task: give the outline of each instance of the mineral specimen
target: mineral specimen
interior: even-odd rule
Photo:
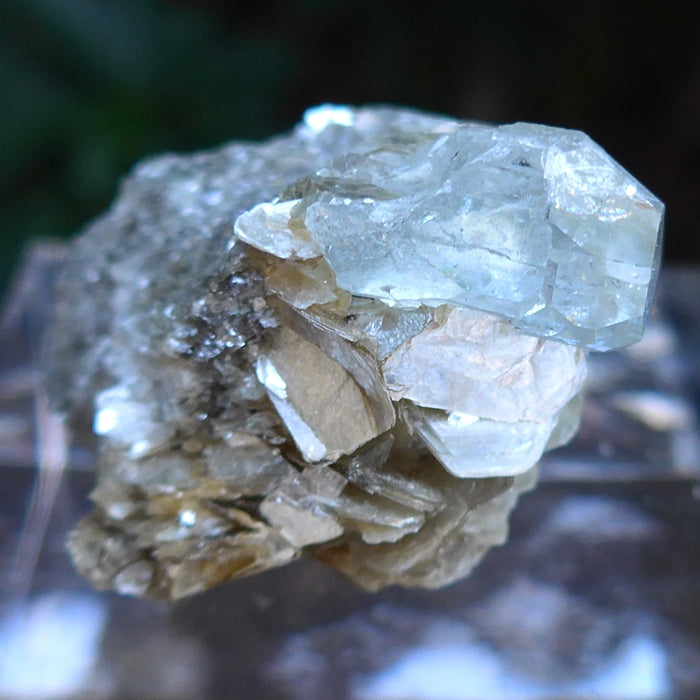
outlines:
[[[278,566],[305,552],[335,567],[369,590],[395,583],[438,588],[467,574],[488,548],[505,540],[509,512],[519,493],[533,485],[541,452],[564,443],[577,427],[586,348],[609,349],[639,339],[655,281],[664,206],[582,133],[526,124],[492,127],[397,109],[326,107],[311,109],[293,133],[258,144],[235,143],[207,153],[154,158],[136,167],[111,210],[74,242],[59,289],[50,351],[49,382],[56,406],[77,432],[91,422],[99,443],[95,508],[70,537],[69,548],[78,569],[97,586],[130,594],[180,598],[242,575]]]

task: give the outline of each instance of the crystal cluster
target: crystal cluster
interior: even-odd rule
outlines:
[[[541,452],[566,442],[577,428],[586,348],[610,349],[639,339],[656,275],[663,205],[582,133],[528,124],[493,127],[396,109],[325,107],[310,110],[293,133],[260,144],[234,143],[208,153],[153,158],[136,167],[111,210],[75,241],[59,290],[50,351],[49,382],[57,410],[66,415],[76,433],[91,425],[99,446],[94,509],[74,531],[68,546],[78,569],[95,585],[129,594],[179,598],[239,576],[278,566],[306,552],[338,569],[369,590],[396,583],[437,588],[467,574],[488,548],[505,540],[508,514],[520,492],[532,486]]]

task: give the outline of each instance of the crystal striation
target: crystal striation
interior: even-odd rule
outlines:
[[[393,583],[437,588],[467,574],[489,548],[505,540],[508,513],[522,491],[532,486],[541,453],[569,440],[578,425],[586,348],[607,349],[636,341],[641,333],[655,278],[664,206],[582,133],[525,124],[494,128],[401,109],[326,107],[311,109],[293,133],[261,143],[236,143],[192,156],[167,155],[146,161],[126,180],[116,204],[72,244],[58,294],[49,353],[49,383],[54,403],[78,435],[91,431],[98,439],[98,463],[93,512],[76,527],[68,546],[78,569],[97,586],[128,594],[180,598],[234,578],[284,564],[304,553],[328,563],[371,591]]]

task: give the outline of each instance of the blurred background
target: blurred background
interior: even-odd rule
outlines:
[[[64,551],[66,533],[86,511],[93,482],[91,454],[75,447],[66,474],[49,470],[36,480],[32,351],[48,317],[52,270],[60,264],[49,249],[36,262],[30,308],[10,307],[0,339],[0,579],[13,561],[12,597],[0,586],[0,695],[4,698],[154,698],[231,697],[293,700],[431,698],[628,698],[635,700],[700,697],[700,374],[700,229],[696,221],[700,183],[700,1],[493,0],[433,2],[324,0],[0,0],[0,295],[28,240],[71,236],[110,204],[121,180],[137,160],[160,151],[210,148],[230,139],[258,139],[292,128],[306,107],[323,102],[403,104],[464,118],[498,122],[535,121],[585,130],[668,205],[666,262],[696,264],[693,269],[664,270],[656,309],[643,343],[620,352],[593,356],[582,430],[574,443],[544,460],[539,488],[524,497],[513,516],[510,542],[490,554],[473,576],[439,593],[397,589],[366,595],[317,563],[302,562],[218,589],[171,607],[94,592],[75,573]]]
[[[292,127],[306,107],[322,102],[403,104],[465,118],[501,122],[528,120],[585,130],[668,205],[666,256],[670,261],[700,260],[700,243],[695,222],[700,180],[700,3],[671,0],[662,3],[529,1],[497,2],[439,1],[414,5],[400,1],[366,3],[343,0],[273,0],[269,2],[239,2],[228,0],[2,0],[0,7],[0,222],[0,287],[5,285],[25,240],[38,237],[71,235],[110,203],[120,180],[140,158],[158,151],[208,148],[230,139],[258,139]]]

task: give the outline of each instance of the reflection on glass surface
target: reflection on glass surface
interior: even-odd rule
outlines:
[[[700,436],[698,425],[700,338],[700,270],[670,270],[662,278],[658,306],[644,341],[624,352],[593,356],[583,428],[573,445],[549,455],[542,465],[540,486],[522,498],[512,517],[510,542],[490,552],[472,577],[438,592],[393,588],[374,594],[364,593],[318,562],[299,562],[169,606],[93,592],[73,571],[64,549],[65,534],[88,509],[87,496],[93,484],[89,441],[79,438],[61,472],[55,427],[48,423],[36,381],[36,354],[48,307],[47,272],[60,263],[60,251],[44,250],[5,307],[0,354],[0,570],[2,577],[0,620],[0,695],[4,698],[228,697],[283,698],[638,698],[697,697],[700,693],[700,499]],[[35,470],[35,422],[43,433],[42,472]]]
[[[54,592],[40,595],[13,606],[0,623],[0,692],[3,697],[30,697],[63,696],[79,693],[88,687],[91,672],[99,654],[99,647],[107,611],[107,602],[93,596]]]
[[[362,679],[356,686],[353,694],[360,699],[391,700],[412,697],[440,700],[447,698],[479,698],[483,700],[506,700],[510,698],[538,698],[557,697],[576,698],[607,697],[659,698],[667,696],[670,690],[665,649],[657,640],[643,636],[625,638],[613,654],[592,673],[574,681],[537,678],[511,665],[489,646],[479,642],[468,625],[457,625],[446,620],[433,623],[425,632],[429,640],[408,650],[397,662],[379,673]]]

